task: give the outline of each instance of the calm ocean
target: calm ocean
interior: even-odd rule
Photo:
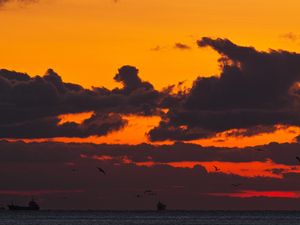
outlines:
[[[63,211],[59,212],[53,211],[27,212],[14,212],[4,211],[0,213],[0,225],[136,225],[216,225],[286,225],[300,225],[300,212],[287,212],[283,211],[273,212],[268,211],[252,212],[233,212],[219,211],[201,212],[189,211],[184,212],[178,211],[172,211],[159,213],[157,212],[79,212],[75,211],[69,212]]]

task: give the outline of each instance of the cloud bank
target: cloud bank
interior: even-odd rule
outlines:
[[[121,83],[124,87],[111,90],[101,87],[95,87],[91,90],[85,89],[80,85],[63,82],[60,76],[50,68],[44,76],[39,76],[31,77],[26,74],[12,71],[0,70],[0,134],[0,138],[38,138],[61,137],[87,137],[93,135],[104,135],[111,131],[121,129],[126,125],[126,121],[122,118],[121,114],[152,115],[156,115],[160,114],[160,109],[159,105],[166,93],[157,91],[150,83],[142,81],[138,76],[138,71],[135,67],[127,66],[123,66],[115,76],[115,80]],[[58,115],[72,113],[88,112],[93,111],[92,117],[86,120],[81,124],[73,123],[65,123],[61,124]]]
[[[253,148],[236,149],[230,148],[204,148],[200,146],[180,143],[168,146],[138,145],[134,146],[124,145],[69,144],[59,143],[29,143],[0,141],[0,173],[1,177],[0,192],[0,202],[8,202],[12,199],[22,202],[27,202],[29,195],[35,195],[43,208],[59,209],[154,209],[158,199],[168,204],[168,209],[248,209],[299,209],[299,166],[294,154],[299,150],[299,144],[272,144],[259,147],[265,151],[260,152]],[[140,199],[135,196],[149,189],[153,190],[157,194],[154,196],[144,196]],[[239,168],[242,161],[249,164],[241,173]],[[97,167],[103,168],[107,175],[99,174]],[[261,175],[248,176],[249,172],[255,174],[258,169]],[[229,162],[237,163],[232,167],[226,168]],[[191,167],[187,165],[187,161],[197,163]],[[254,167],[259,162],[267,167]],[[220,171],[213,170],[217,162]],[[265,160],[271,160],[274,164],[267,164]],[[241,183],[237,188],[231,184]]]
[[[159,125],[148,132],[149,141],[181,141],[194,140],[216,136],[218,133],[227,132],[227,136],[252,136],[276,131],[277,125],[286,126],[299,126],[300,122],[299,102],[300,92],[299,86],[300,74],[300,54],[281,50],[259,51],[252,47],[239,46],[226,39],[214,39],[205,37],[197,41],[199,48],[210,47],[220,54],[219,60],[221,72],[218,76],[204,77],[198,77],[191,88],[183,91],[174,92],[176,86],[172,84],[163,90],[157,90],[150,82],[142,80],[136,67],[127,65],[120,68],[114,78],[123,87],[110,90],[104,87],[83,88],[81,85],[64,82],[60,76],[50,68],[45,75],[32,77],[26,74],[7,70],[0,70],[0,138],[39,138],[62,137],[87,137],[92,135],[101,136],[125,127],[127,122],[121,117],[125,115],[132,115],[149,116],[156,115],[161,116],[162,120]],[[87,112],[93,111],[93,116],[82,123],[60,123],[59,115],[65,114]],[[181,49],[187,46],[179,45]]]
[[[217,51],[221,56],[219,60],[221,69],[221,75],[207,78],[200,77],[195,80],[193,85],[189,92],[182,96],[178,102],[172,106],[160,125],[149,132],[150,139],[154,141],[169,140],[193,140],[213,136],[217,133],[227,131],[233,129],[244,129],[247,131],[239,135],[249,136],[273,130],[276,124],[299,126],[299,88],[298,84],[300,77],[300,55],[292,52],[271,50],[268,52],[262,52],[258,51],[252,47],[247,47],[239,46],[226,39],[219,39],[203,38],[197,42],[199,47],[210,47]]]

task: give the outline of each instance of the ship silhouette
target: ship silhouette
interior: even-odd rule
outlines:
[[[28,206],[20,206],[16,205],[13,203],[7,206],[9,210],[27,210],[36,211],[40,209],[40,207],[34,200],[33,198],[28,204]]]
[[[157,211],[162,211],[166,210],[166,208],[167,206],[161,202],[159,201],[157,204]]]

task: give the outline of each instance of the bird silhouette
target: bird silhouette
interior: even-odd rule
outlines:
[[[139,194],[136,195],[137,198],[141,198],[143,196]]]
[[[216,172],[220,171],[220,169],[216,166],[214,166]]]
[[[296,158],[298,161],[299,163],[300,161],[300,157],[297,156]]]
[[[106,173],[102,168],[98,167],[97,166],[98,171],[104,174],[105,176],[106,174]]]

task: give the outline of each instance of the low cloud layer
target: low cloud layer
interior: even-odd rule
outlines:
[[[299,144],[272,144],[259,147],[264,151],[258,151],[254,148],[237,149],[221,148],[204,148],[196,145],[178,144],[167,146],[139,145],[135,146],[123,145],[70,144],[58,143],[29,143],[17,142],[13,143],[0,141],[0,173],[1,177],[0,192],[0,203],[4,203],[13,199],[19,202],[27,202],[29,194],[34,195],[44,209],[48,208],[55,209],[60,208],[71,209],[154,209],[158,199],[166,203],[170,209],[264,209],[299,209],[298,199],[299,179],[298,161],[294,157],[299,148]],[[234,171],[239,168],[238,164],[230,169],[232,173],[225,173],[225,165],[229,162],[246,162],[250,163],[263,162],[268,159],[275,163],[264,170],[271,170],[282,177],[262,176],[256,176],[252,177],[234,174]],[[199,162],[203,163],[213,161],[209,166],[196,165],[192,167],[186,166],[185,161]],[[278,164],[284,164],[291,170],[287,171],[277,169]],[[211,170],[217,161],[225,163],[218,165],[219,171]],[[255,173],[259,168],[248,166],[247,171]],[[150,196],[143,193],[150,188],[156,195]],[[100,167],[106,171],[106,176],[98,172],[97,167]],[[143,165],[142,162],[154,162],[158,164]],[[274,192],[281,196],[272,198]],[[249,200],[241,198],[248,195]],[[139,193],[143,198],[136,198]],[[232,184],[242,184],[237,187]],[[262,195],[259,199],[254,196]],[[264,201],[263,205],[259,204]]]

